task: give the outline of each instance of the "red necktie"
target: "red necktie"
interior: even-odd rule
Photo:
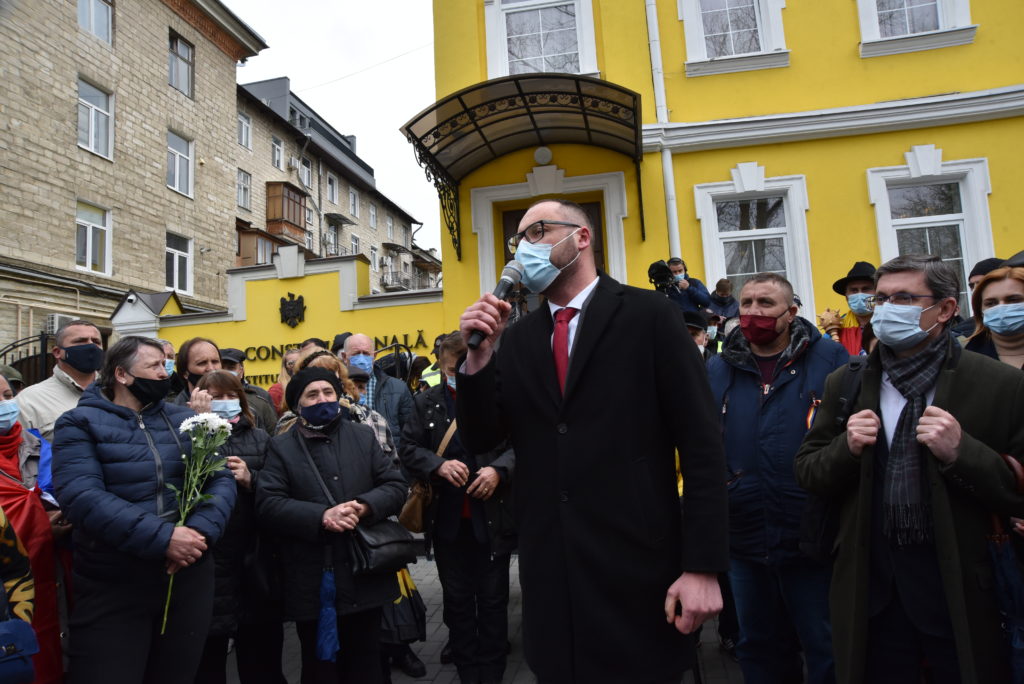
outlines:
[[[579,311],[574,308],[562,308],[555,313],[554,320],[553,352],[555,367],[560,389],[564,395],[566,376],[569,359],[568,330],[570,321]]]

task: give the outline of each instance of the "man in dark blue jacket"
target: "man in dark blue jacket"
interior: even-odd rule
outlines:
[[[774,273],[760,273],[746,282],[739,297],[740,326],[726,338],[722,352],[707,363],[713,396],[720,409],[727,458],[730,514],[730,577],[741,629],[737,653],[746,684],[803,680],[799,651],[803,650],[809,684],[830,684],[835,681],[828,613],[829,567],[801,555],[799,548],[800,524],[808,498],[795,482],[793,461],[822,395],[827,374],[849,361],[843,346],[822,337],[810,323],[798,317],[792,287],[784,277]]]
[[[683,312],[692,311],[696,312],[701,311],[710,304],[710,296],[705,285],[698,279],[689,276],[686,264],[681,258],[673,257],[666,262],[673,275],[674,281],[674,286],[669,288],[666,294]]]

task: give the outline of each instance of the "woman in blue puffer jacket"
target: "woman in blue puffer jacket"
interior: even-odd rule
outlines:
[[[53,474],[56,496],[74,531],[73,609],[70,618],[70,668],[74,684],[188,683],[196,671],[210,622],[214,569],[208,550],[221,535],[236,499],[235,480],[226,468],[209,480],[204,493],[210,496],[179,527],[174,493],[168,485],[182,488],[184,471],[183,455],[191,449],[189,437],[178,433],[179,424],[194,414],[190,409],[164,403],[170,389],[162,345],[146,337],[125,337],[109,349],[99,380],[88,387],[76,408],[62,415],[55,427]],[[170,574],[176,574],[165,633],[160,633]]]

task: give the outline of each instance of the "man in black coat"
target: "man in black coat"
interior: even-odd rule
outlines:
[[[481,454],[509,437],[517,455],[515,510],[518,524],[526,658],[540,682],[630,683],[677,682],[693,660],[692,640],[685,637],[722,608],[716,574],[728,568],[725,465],[717,422],[701,358],[691,345],[680,311],[661,294],[621,285],[595,269],[590,222],[578,204],[548,199],[529,208],[511,242],[524,269],[523,284],[547,297],[549,306],[540,308],[507,330],[496,353],[495,344],[505,328],[511,306],[487,293],[460,318],[464,337],[481,330],[487,338],[469,354],[458,378],[457,415],[464,446]],[[686,490],[681,502],[676,481],[676,449]]]

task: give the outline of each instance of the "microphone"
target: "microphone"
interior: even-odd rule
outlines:
[[[524,272],[524,268],[518,260],[513,259],[506,264],[501,274],[500,278],[493,291],[493,295],[499,299],[504,300],[508,297],[513,287],[519,283]],[[474,330],[470,335],[466,345],[471,349],[476,350],[484,339],[485,335],[482,331]]]

